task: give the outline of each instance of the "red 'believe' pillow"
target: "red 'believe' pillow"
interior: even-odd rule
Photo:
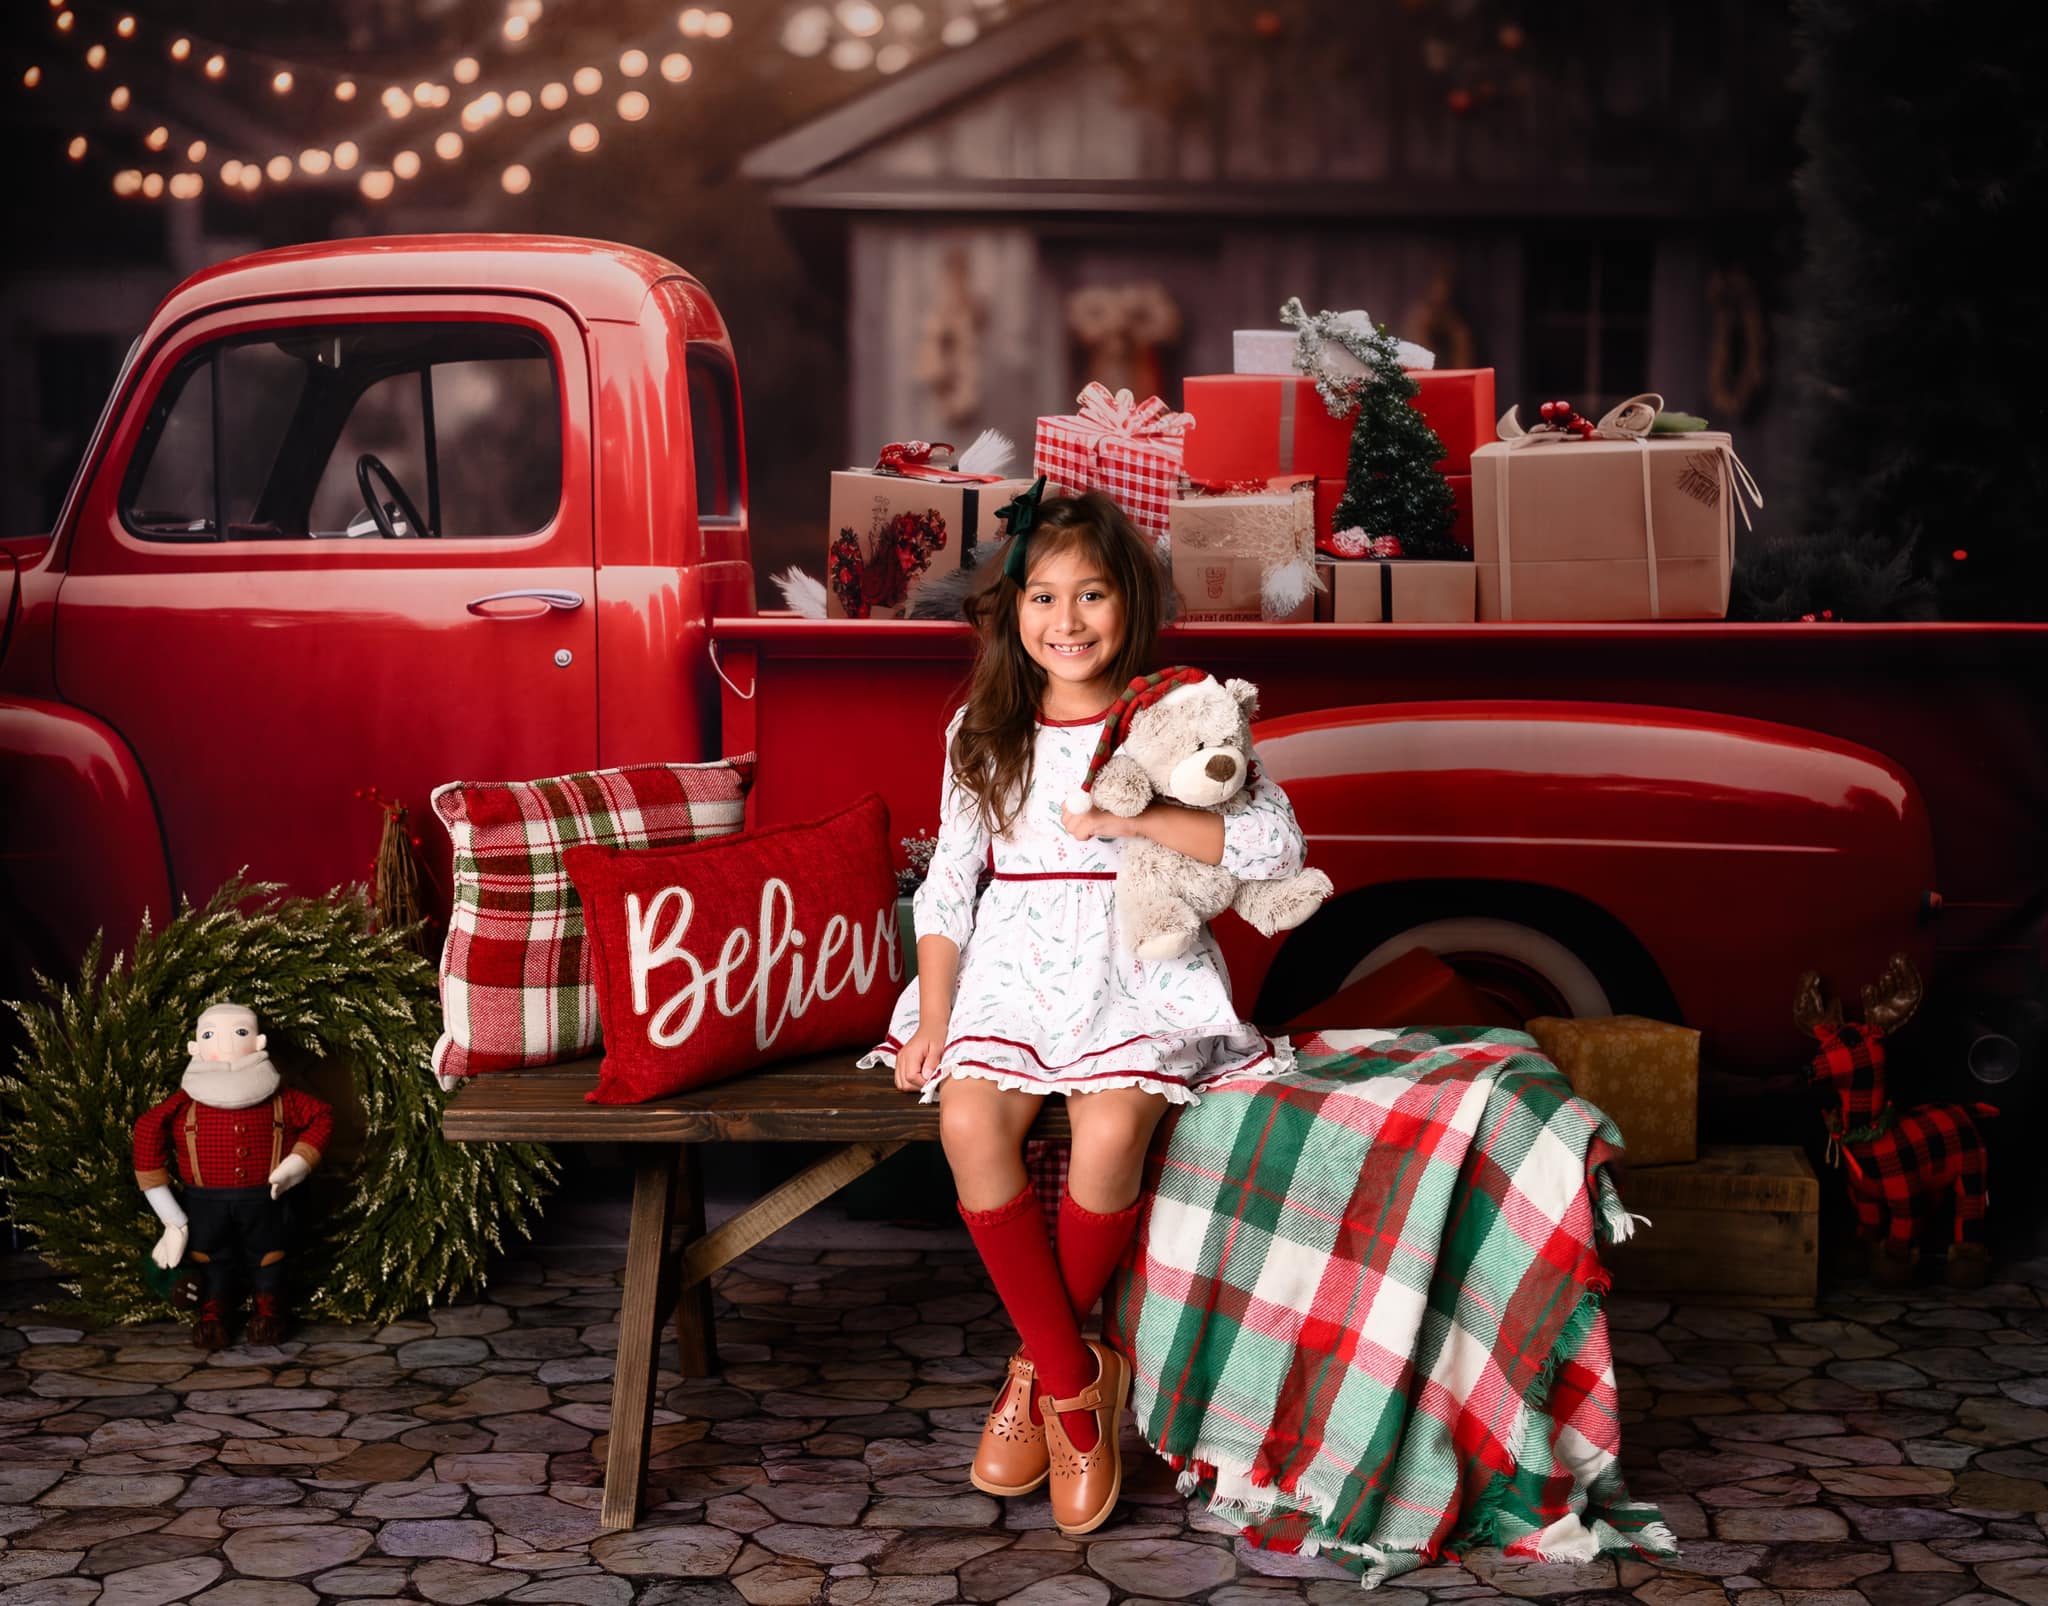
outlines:
[[[598,999],[606,1052],[593,1102],[635,1103],[716,1081],[769,1062],[844,1046],[870,1047],[885,1031],[903,977],[896,927],[896,885],[889,852],[887,808],[872,794],[822,820],[729,836],[673,849],[571,848],[563,855],[595,949]]]

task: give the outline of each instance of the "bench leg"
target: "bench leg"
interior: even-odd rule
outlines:
[[[713,1291],[707,1279],[693,1283],[682,1281],[676,1300],[674,1327],[679,1353],[679,1370],[684,1377],[697,1378],[715,1376],[719,1370],[713,1316]],[[693,1245],[706,1235],[701,1169],[689,1144],[679,1147],[679,1182],[676,1201],[676,1219],[684,1246]]]
[[[678,1148],[664,1143],[643,1146],[635,1174],[612,1401],[609,1446],[600,1521],[606,1529],[630,1529],[638,1518],[646,1474],[661,1313],[661,1286],[667,1255],[668,1225],[678,1161]]]

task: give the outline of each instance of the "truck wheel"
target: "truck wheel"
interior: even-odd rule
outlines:
[[[1413,924],[1375,944],[1344,977],[1342,985],[1350,985],[1418,946],[1428,949],[1473,986],[1502,1002],[1521,1021],[1541,1015],[1598,1016],[1613,1013],[1609,994],[1594,971],[1562,941],[1536,928],[1498,917],[1464,916]]]

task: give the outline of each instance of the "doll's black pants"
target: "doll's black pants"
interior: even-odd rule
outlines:
[[[257,1294],[284,1295],[287,1278],[286,1258],[291,1245],[294,1211],[290,1193],[273,1201],[267,1183],[249,1187],[184,1189],[183,1200],[190,1228],[186,1257],[197,1265],[202,1299],[234,1300],[244,1285]]]

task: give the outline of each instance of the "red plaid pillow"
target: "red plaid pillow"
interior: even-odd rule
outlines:
[[[755,757],[752,753],[703,764],[649,764],[520,783],[451,783],[435,790],[431,802],[454,844],[452,910],[440,968],[444,1031],[433,1052],[432,1067],[445,1088],[468,1075],[554,1063],[590,1052],[598,1043],[599,1017],[582,913],[562,864],[563,850],[580,844],[673,847],[740,831]]]
[[[887,1026],[904,974],[896,927],[897,899],[884,802],[873,794],[817,822],[772,828],[662,852],[582,846],[565,854],[595,945],[606,1050],[593,1102],[635,1103],[722,1079],[776,1060],[876,1042]]]

